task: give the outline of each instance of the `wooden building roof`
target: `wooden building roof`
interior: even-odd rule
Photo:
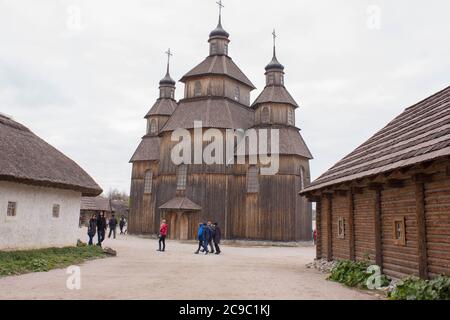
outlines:
[[[180,128],[189,129],[194,129],[194,121],[202,121],[204,128],[235,129],[246,129],[252,126],[254,122],[254,114],[253,110],[238,103],[230,99],[221,97],[215,98],[204,98],[185,100],[180,102],[177,108],[162,130],[163,132],[168,131],[173,131]]]
[[[191,211],[199,211],[203,208],[192,201],[189,199],[185,197],[176,197],[159,207],[160,209],[167,210]]]
[[[296,108],[299,107],[295,100],[293,98],[284,86],[266,86],[264,89],[252,105],[252,108],[254,108],[261,104],[266,103],[278,103],[289,104],[295,106]]]
[[[177,104],[175,100],[170,99],[166,99],[160,98],[155,103],[145,117],[146,118],[150,117],[151,116],[171,116],[177,107]]]
[[[81,210],[84,211],[99,211],[112,212],[111,202],[108,198],[104,198],[104,197],[99,196],[97,197],[82,197],[81,200]]]
[[[185,82],[188,78],[192,77],[208,75],[225,75],[246,85],[255,90],[255,86],[234,62],[231,58],[225,55],[212,55],[214,56],[209,56],[202,62],[186,74],[183,77],[180,81]]]
[[[135,152],[130,161],[130,162],[145,161],[158,161],[160,158],[160,148],[161,138],[152,136],[144,136]]]
[[[102,193],[102,189],[98,185],[86,172],[73,161],[30,131],[28,128],[5,116],[0,115],[0,180],[11,181],[15,182],[41,186],[73,190],[78,191],[87,196],[96,196]]]
[[[450,86],[420,102],[408,108],[401,114],[359,147],[340,161],[301,192],[305,193],[344,182],[362,178],[423,162],[450,155]]]

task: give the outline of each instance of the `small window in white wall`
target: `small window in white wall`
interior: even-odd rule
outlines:
[[[59,204],[55,204],[53,205],[52,214],[53,218],[59,218],[60,214],[60,206]]]
[[[15,217],[17,213],[17,202],[8,202],[7,212],[7,216],[11,217]]]
[[[147,170],[149,171],[146,171],[144,181],[144,193],[147,194],[151,194],[152,192],[153,174],[151,170]]]
[[[287,116],[288,120],[288,125],[292,125],[292,127],[295,123],[294,115],[294,111],[291,109],[289,109],[288,112]]]

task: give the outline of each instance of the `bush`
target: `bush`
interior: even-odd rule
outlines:
[[[373,276],[373,273],[368,271],[368,269],[372,264],[367,261],[359,261],[341,260],[334,266],[328,279],[338,282],[350,287],[355,287],[367,289],[367,283],[369,278]],[[389,285],[390,280],[384,275],[380,275],[380,283],[382,287]]]
[[[389,293],[389,297],[394,300],[450,300],[450,276],[441,276],[437,278],[432,280],[425,280],[414,277],[409,277],[399,282],[391,293]]]

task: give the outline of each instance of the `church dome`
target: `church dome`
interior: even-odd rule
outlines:
[[[176,83],[171,77],[168,71],[165,76],[159,83],[162,87],[164,85],[175,86],[176,84]]]
[[[278,61],[276,56],[275,53],[271,61],[265,68],[266,71],[273,70],[278,70],[282,71],[284,70],[284,66]]]
[[[219,22],[216,28],[212,31],[211,32],[209,36],[211,40],[211,38],[214,38],[218,37],[225,38],[229,39],[229,33],[223,29],[220,19]]]

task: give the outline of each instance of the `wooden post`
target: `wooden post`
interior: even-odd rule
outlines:
[[[383,267],[382,244],[382,226],[381,215],[382,211],[381,202],[381,191],[382,191],[381,187],[376,187],[375,190],[375,215],[374,219],[375,225],[374,232],[375,230],[375,261],[378,266],[382,269]]]
[[[327,217],[327,260],[332,262],[333,258],[332,239],[332,213],[333,199],[333,195],[331,194],[327,194],[328,204],[328,209],[326,213]]]
[[[428,270],[427,243],[426,234],[426,228],[425,205],[425,190],[424,183],[417,181],[416,184],[416,190],[415,194],[416,198],[416,217],[417,225],[418,247],[418,256],[419,274],[421,278],[425,279],[429,279]]]
[[[321,260],[322,256],[322,243],[321,239],[322,235],[321,229],[322,223],[322,202],[321,204],[322,199],[321,199],[316,202],[316,258]]]
[[[348,229],[349,239],[349,254],[350,260],[355,260],[355,236],[354,215],[354,192],[352,188],[349,193],[349,210],[348,223],[349,231]]]

